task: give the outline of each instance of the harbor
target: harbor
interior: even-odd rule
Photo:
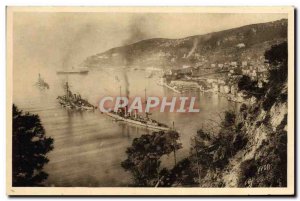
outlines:
[[[45,166],[45,170],[49,173],[49,177],[47,181],[47,185],[52,186],[66,186],[74,184],[78,186],[125,186],[129,183],[131,178],[129,174],[123,170],[120,165],[120,161],[124,160],[126,148],[131,144],[133,139],[147,133],[150,133],[158,129],[148,129],[144,126],[139,125],[135,122],[131,123],[124,121],[114,120],[121,117],[112,117],[100,113],[97,109],[92,112],[88,112],[84,110],[67,109],[62,107],[56,98],[65,94],[65,90],[63,86],[67,80],[71,88],[72,93],[79,94],[92,105],[97,105],[101,95],[107,94],[118,96],[120,92],[118,87],[124,79],[118,68],[112,68],[103,70],[92,70],[87,74],[57,75],[55,70],[53,71],[41,72],[45,81],[49,84],[50,89],[45,91],[41,91],[33,87],[32,83],[36,82],[36,77],[26,77],[24,73],[20,75],[23,79],[22,86],[17,83],[14,87],[14,98],[15,102],[22,110],[34,113],[39,115],[47,133],[53,137],[55,142],[55,147],[53,151],[49,153],[49,163]],[[154,95],[172,97],[188,95],[196,96],[199,101],[200,112],[187,115],[183,113],[168,113],[152,112],[151,118],[172,128],[174,123],[174,127],[180,134],[180,138],[184,148],[178,151],[178,160],[186,156],[189,152],[190,139],[201,125],[197,122],[211,123],[209,119],[215,115],[224,111],[228,108],[238,108],[238,104],[233,102],[228,101],[226,97],[221,97],[217,94],[210,95],[199,92],[191,91],[192,94],[185,92],[182,94],[177,93],[163,86],[156,85],[160,76],[155,75],[145,81],[145,77],[148,73],[144,71],[128,71],[129,80],[129,89],[131,97],[136,96],[144,97],[146,87],[148,96]],[[33,94],[29,100],[23,98],[26,94],[24,87],[30,89]],[[165,158],[163,162],[165,166],[172,165],[172,160]],[[122,176],[121,182],[115,175]],[[78,161],[83,165],[78,166]],[[36,71],[37,76],[40,71]],[[145,112],[141,115],[145,116]]]

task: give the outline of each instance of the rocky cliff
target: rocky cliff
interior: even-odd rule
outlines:
[[[232,158],[230,160],[225,172],[224,172],[222,176],[225,186],[230,187],[263,186],[286,186],[286,158],[287,150],[286,152],[287,134],[287,102],[278,99],[271,107],[269,110],[265,111],[262,105],[264,101],[261,101],[240,114],[241,122],[244,122],[243,128],[248,139],[248,142],[245,148],[239,152]],[[287,88],[286,84],[282,88],[279,97],[282,95],[287,94]]]

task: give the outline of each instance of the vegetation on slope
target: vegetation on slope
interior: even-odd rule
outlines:
[[[244,83],[246,86],[240,84],[240,90],[246,90],[251,94],[255,94],[257,100],[256,104],[250,105],[241,105],[239,112],[226,111],[220,126],[219,132],[213,133],[200,129],[191,141],[191,149],[188,157],[178,162],[173,168],[169,169],[164,168],[158,172],[158,165],[154,165],[151,172],[147,169],[153,167],[149,164],[145,164],[146,169],[141,167],[142,172],[139,172],[143,177],[151,179],[151,182],[137,183],[141,186],[190,186],[213,187],[282,187],[287,185],[287,84],[287,44],[283,43],[274,46],[265,53],[265,57],[268,61],[270,65],[269,76],[269,81],[259,92],[255,82]],[[135,142],[147,142],[143,147],[152,147],[150,141],[144,141],[145,136],[134,140],[133,147],[128,149],[128,158],[132,161],[132,156],[143,150],[142,158],[139,153],[135,158],[144,163],[152,161],[145,158],[145,156],[156,155],[154,164],[157,164],[159,158],[164,154],[171,153],[171,150],[156,153],[155,148],[150,152],[145,149],[140,149]],[[126,169],[134,173],[138,163],[124,166],[126,161],[122,165]],[[156,138],[157,133],[153,133],[150,138]],[[135,180],[141,176],[133,173]],[[262,93],[258,97],[256,93]],[[160,145],[161,148],[166,145]],[[176,149],[181,148],[178,145]]]

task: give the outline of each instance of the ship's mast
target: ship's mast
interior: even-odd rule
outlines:
[[[67,81],[65,87],[66,85],[66,95],[68,99],[69,97],[69,86]]]
[[[69,91],[69,86],[67,81],[66,83],[66,88],[67,94]]]
[[[119,95],[120,99],[122,96],[122,88],[120,85],[119,90],[120,95],[119,93],[120,97]],[[126,117],[127,111],[127,107],[126,106],[122,109],[124,109],[125,115]],[[123,104],[123,100],[121,103]],[[120,106],[119,108],[121,108]]]
[[[147,92],[146,87],[144,91],[145,93],[145,105],[147,105]],[[147,120],[148,118],[148,114],[149,116],[148,112],[145,112],[146,118]]]
[[[37,85],[41,86],[41,77],[39,72],[38,76],[38,80]]]

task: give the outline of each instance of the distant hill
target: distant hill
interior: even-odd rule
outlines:
[[[266,49],[269,49],[271,45],[287,40],[287,20],[284,19],[272,22],[248,25],[237,28],[201,35],[197,35],[179,39],[174,39],[156,38],[144,40],[132,44],[114,48],[104,52],[89,57],[83,62],[85,66],[90,67],[123,66],[134,66],[139,68],[143,68],[151,66],[156,67],[165,68],[169,67],[174,68],[184,65],[193,65],[204,66],[213,63],[221,63],[233,61],[250,60],[254,60],[261,59]]]

